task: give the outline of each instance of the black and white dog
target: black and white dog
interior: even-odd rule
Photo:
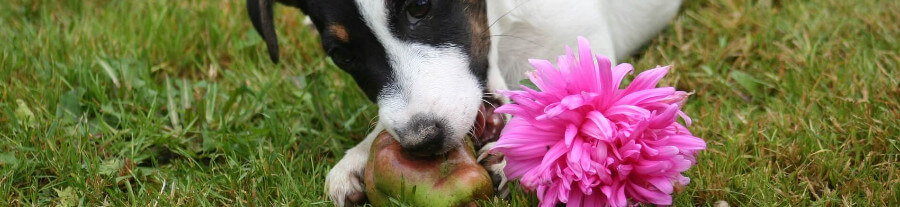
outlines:
[[[663,28],[677,13],[681,0],[470,0],[246,0],[253,26],[264,38],[272,61],[278,62],[278,48],[272,13],[273,1],[301,9],[307,15],[320,33],[322,47],[338,66],[352,76],[367,96],[379,106],[379,118],[377,126],[364,141],[347,151],[345,156],[331,169],[326,179],[326,191],[337,206],[349,206],[364,199],[364,188],[361,177],[373,139],[381,130],[387,130],[407,151],[428,155],[441,154],[460,144],[473,125],[484,96],[492,96],[492,91],[514,87],[530,67],[526,59],[533,58],[550,59],[564,51],[564,45],[574,45],[577,36],[584,36],[593,42],[594,50],[615,60],[624,58],[633,53]],[[502,168],[502,164],[487,168],[495,171]]]

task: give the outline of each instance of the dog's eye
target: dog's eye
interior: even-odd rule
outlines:
[[[414,0],[409,3],[406,7],[407,14],[409,18],[410,23],[415,23],[426,16],[430,12],[431,4],[430,0]]]
[[[341,48],[334,48],[329,51],[329,54],[333,60],[335,62],[339,64],[346,64],[351,62],[355,59],[354,55],[345,49]]]

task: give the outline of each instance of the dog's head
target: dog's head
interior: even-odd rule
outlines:
[[[369,98],[379,105],[379,122],[409,151],[424,155],[441,154],[462,143],[462,139],[472,127],[480,105],[486,83],[488,63],[489,36],[484,0],[277,0],[283,4],[299,8],[312,20],[320,34],[322,46],[338,67],[350,74]],[[272,13],[273,0],[247,0],[248,10],[255,29],[263,36],[273,61],[278,62],[278,45],[274,28]]]

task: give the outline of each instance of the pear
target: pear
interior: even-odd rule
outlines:
[[[442,207],[447,206],[475,206],[475,201],[479,199],[487,199],[493,195],[493,191],[491,178],[487,171],[476,161],[472,142],[467,138],[465,144],[452,150],[445,154],[432,157],[418,157],[404,152],[400,144],[389,133],[382,131],[373,142],[368,162],[364,174],[364,181],[369,202],[375,206],[391,206],[398,202],[416,206]]]

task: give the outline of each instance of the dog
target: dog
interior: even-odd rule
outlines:
[[[326,178],[326,192],[336,206],[351,206],[365,200],[364,185],[361,178],[373,139],[383,130],[391,134],[407,152],[424,156],[439,155],[462,144],[465,135],[470,132],[485,97],[503,100],[494,91],[518,87],[519,82],[531,68],[527,60],[531,58],[550,59],[564,51],[564,45],[574,45],[577,36],[583,36],[592,41],[595,51],[619,61],[636,52],[667,25],[678,11],[682,0],[574,0],[566,1],[544,0],[265,0],[246,0],[251,23],[265,41],[270,58],[277,63],[279,59],[279,49],[273,21],[272,7],[276,2],[299,9],[307,15],[320,35],[322,47],[337,66],[352,76],[369,99],[378,104],[378,123],[372,132],[356,146],[346,151],[345,156],[331,169]],[[503,161],[485,167],[502,178]],[[489,145],[478,153],[489,153]]]

